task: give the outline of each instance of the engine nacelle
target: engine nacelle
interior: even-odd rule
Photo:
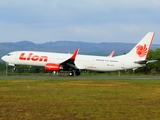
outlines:
[[[45,67],[46,70],[49,71],[60,71],[60,64],[51,63],[47,63]]]

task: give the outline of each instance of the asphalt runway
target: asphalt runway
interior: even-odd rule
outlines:
[[[17,79],[15,78],[20,79],[20,78],[25,79],[68,79],[73,80],[71,79],[76,80],[86,80],[84,79],[89,80],[93,80],[91,79],[96,80],[160,80],[160,76],[26,76],[20,75],[18,76],[0,76],[0,79]]]

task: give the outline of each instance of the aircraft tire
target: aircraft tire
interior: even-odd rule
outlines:
[[[69,74],[69,76],[74,76],[74,72],[72,71],[70,71]]]
[[[16,71],[16,67],[15,68],[14,66],[13,71]]]
[[[80,71],[76,71],[75,74],[77,76],[81,75],[80,74]]]

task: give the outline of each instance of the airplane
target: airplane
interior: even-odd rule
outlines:
[[[69,71],[69,76],[75,76],[73,75],[79,76],[82,70],[97,71],[105,72],[110,71],[118,71],[122,70],[133,69],[133,70],[140,67],[147,66],[145,65],[152,62],[156,62],[158,60],[148,60],[146,59],[155,34],[154,32],[150,32],[146,34],[146,35],[131,51],[126,54],[121,55],[112,57],[102,56],[82,55],[78,54],[79,50],[77,48],[73,54],[59,53],[46,52],[30,51],[15,51],[3,56],[2,59],[4,61],[15,68],[16,68],[16,65],[21,65],[38,66],[42,66],[48,71],[59,72],[62,70]]]

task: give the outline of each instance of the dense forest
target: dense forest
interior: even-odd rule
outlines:
[[[160,48],[155,49],[157,50],[150,50],[148,55],[147,60],[158,60],[158,62],[152,63],[147,64],[145,67],[139,68],[134,71],[130,70],[124,71],[122,71],[122,73],[129,74],[133,74],[133,72],[136,74],[160,74]],[[44,67],[31,66],[27,66],[19,65],[15,67],[17,68],[14,72],[13,67],[14,66],[7,66],[6,68],[6,63],[4,62],[0,62],[0,73],[1,75],[12,74],[30,74],[32,73],[37,74],[35,73],[40,74],[48,74],[53,72],[50,72],[46,71]],[[93,73],[92,72],[88,72],[85,74],[89,73]],[[7,74],[6,72],[7,70]],[[93,74],[94,73],[95,73],[94,71]]]

